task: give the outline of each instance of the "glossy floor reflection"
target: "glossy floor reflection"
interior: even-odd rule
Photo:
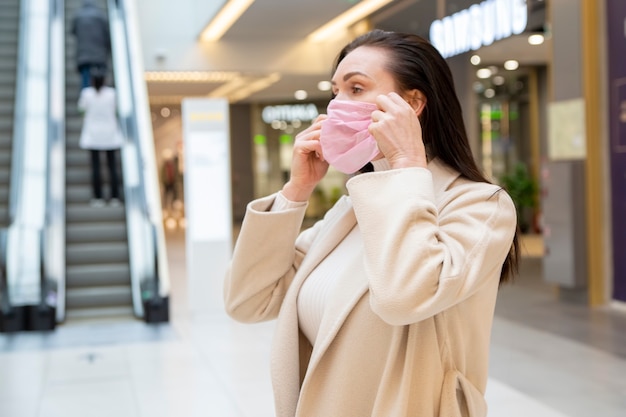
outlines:
[[[0,417],[192,417],[199,416],[234,417],[272,417],[273,411],[268,358],[274,323],[250,325],[236,323],[226,316],[220,306],[211,306],[201,313],[190,313],[186,300],[184,233],[175,231],[167,233],[172,282],[172,321],[155,327],[130,318],[75,321],[62,324],[54,332],[10,335],[0,335]],[[491,369],[487,395],[491,417],[614,417],[626,415],[626,315],[616,310],[596,309],[556,301],[555,292],[541,280],[540,240],[527,239],[522,275],[514,286],[502,287],[493,332]]]

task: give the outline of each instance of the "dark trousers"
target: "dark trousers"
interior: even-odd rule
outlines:
[[[82,64],[78,66],[78,70],[81,76],[81,88],[85,88],[91,86],[91,72],[92,68],[100,71],[104,73],[106,70],[106,65],[100,64]]]
[[[111,192],[110,194],[111,198],[119,199],[119,193],[118,186],[119,188],[116,161],[116,156],[117,150],[109,150],[103,151],[95,150],[91,150],[92,170],[92,184],[94,197],[98,199],[102,199],[102,183],[100,163],[100,153],[105,151],[109,175],[110,187]]]

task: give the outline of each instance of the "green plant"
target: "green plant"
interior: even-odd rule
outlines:
[[[502,186],[510,195],[515,205],[517,212],[519,226],[522,231],[527,231],[529,227],[528,214],[529,210],[533,211],[537,206],[538,191],[539,189],[537,182],[530,174],[525,164],[521,163],[517,163],[512,172],[502,176],[500,181]]]

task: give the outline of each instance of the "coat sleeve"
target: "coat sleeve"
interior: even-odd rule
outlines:
[[[494,185],[458,179],[445,193],[441,202],[436,203],[431,171],[424,168],[408,168],[354,176],[347,184],[364,241],[366,269],[370,287],[370,301],[373,311],[391,325],[406,325],[426,319],[470,297],[484,285],[498,280],[503,263],[510,249],[516,228],[516,212],[512,201],[505,191]]]
[[[258,322],[276,318],[285,295],[322,221],[301,233],[302,222],[305,214],[306,206],[278,211],[270,211],[275,195],[249,202],[246,212],[226,275],[224,289],[224,296],[226,311],[234,319],[244,322]]]

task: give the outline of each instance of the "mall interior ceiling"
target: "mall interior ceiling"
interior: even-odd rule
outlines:
[[[249,47],[258,48],[260,39],[263,45],[272,48],[272,42],[287,39],[300,40],[304,41],[312,32],[355,5],[360,0],[320,0],[313,2],[306,0],[256,0],[250,6],[225,33],[220,40],[224,42],[244,42],[251,39],[256,41]],[[369,16],[370,26],[382,29],[415,33],[428,38],[431,21],[444,16],[448,16],[482,2],[495,0],[394,0]],[[505,0],[512,2],[526,2],[528,6],[528,24],[524,33],[496,42],[490,46],[480,48],[480,54],[483,62],[493,65],[500,65],[506,60],[514,58],[522,65],[545,65],[549,56],[549,41],[539,46],[530,46],[527,41],[528,34],[532,32],[547,32],[545,21],[547,0]],[[301,89],[309,92],[307,99],[312,100],[328,99],[330,93],[317,90],[316,86],[319,81],[329,78],[331,61],[327,72],[305,74],[290,72],[287,67],[281,74],[280,79],[262,90],[248,96],[240,102],[295,102],[294,92]],[[153,83],[149,81],[148,88],[153,104],[158,104],[158,97],[188,96],[200,92],[207,92],[218,86],[200,85],[203,83],[169,83],[165,82]],[[258,51],[254,52],[251,56],[258,56]],[[513,50],[515,56],[510,56]]]

